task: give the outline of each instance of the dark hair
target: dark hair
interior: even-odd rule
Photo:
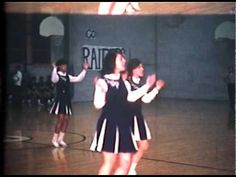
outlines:
[[[115,49],[110,49],[103,60],[103,66],[101,72],[100,72],[103,77],[105,74],[109,74],[114,72],[115,67],[115,63],[117,55],[119,54],[123,55],[122,51]]]
[[[59,59],[56,63],[56,65],[57,67],[63,65],[67,65],[67,61],[63,59]]]
[[[141,63],[141,61],[139,59],[135,58],[131,59],[128,61],[127,67],[128,75],[131,76],[132,76],[132,70],[139,66]]]
[[[21,69],[21,65],[16,65],[15,68],[16,70],[20,70]]]

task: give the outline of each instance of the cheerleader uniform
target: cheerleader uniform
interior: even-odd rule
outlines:
[[[72,115],[71,97],[70,90],[70,83],[68,74],[64,75],[66,76],[59,75],[59,80],[56,85],[56,94],[54,100],[55,100],[51,108],[50,113],[51,114],[57,114],[55,115],[61,114]]]
[[[104,106],[102,107],[102,111],[97,123],[96,130],[92,143],[90,147],[90,150],[99,152],[103,151],[115,153],[126,152],[132,153],[137,151],[137,145],[132,132],[131,127],[131,118],[127,98],[128,92],[124,82],[120,76],[118,79],[113,79],[106,77],[108,75],[104,75],[104,79],[99,79],[106,83],[107,87],[107,91],[104,97]]]
[[[142,111],[142,102],[149,103],[154,99],[158,92],[158,90],[159,89],[155,88],[153,90],[146,94],[142,97],[137,100],[137,101],[130,103],[130,108],[133,120],[132,121],[132,129],[136,141],[145,140],[149,140],[151,139],[151,135],[150,130],[144,118]],[[129,77],[131,78],[127,79],[131,86],[131,91],[137,90],[138,89],[143,85],[140,80],[140,78]]]
[[[72,76],[66,73],[62,73],[61,71],[56,72],[56,68],[55,67],[52,73],[52,82],[55,83],[56,83],[56,92],[53,105],[52,106],[50,110],[50,114],[54,114],[57,115],[59,114],[72,115],[72,108],[71,99],[70,86],[71,82],[79,82],[83,80],[86,74],[86,70],[84,70],[77,76]]]

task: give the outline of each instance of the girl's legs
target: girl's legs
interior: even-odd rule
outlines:
[[[64,115],[62,121],[61,128],[60,126],[60,131],[58,139],[58,143],[63,146],[67,146],[67,145],[64,141],[65,132],[66,132],[68,126],[69,120],[69,116],[68,115]]]
[[[138,144],[138,150],[132,157],[132,162],[129,170],[129,174],[132,175],[136,175],[136,171],[135,169],[138,163],[142,157],[145,151],[147,151],[147,150],[149,146],[148,140],[141,140],[137,142]]]
[[[64,115],[63,114],[59,114],[57,117],[57,121],[55,127],[54,134],[52,140],[52,142],[55,147],[59,147],[58,141],[60,130],[61,132],[61,128],[63,123]]]
[[[99,175],[110,175],[114,166],[115,162],[116,164],[117,159],[117,155],[113,153],[109,152],[102,152],[102,156],[103,160],[102,164],[99,169],[98,174]]]
[[[131,163],[132,153],[119,153],[118,156],[118,166],[114,173],[114,175],[127,175],[129,171]]]

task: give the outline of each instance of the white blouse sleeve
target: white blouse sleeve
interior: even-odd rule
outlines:
[[[54,67],[51,75],[51,80],[53,83],[57,83],[59,81],[59,77],[57,73],[57,69],[58,68]]]
[[[148,91],[149,87],[147,84],[144,84],[143,86],[136,90],[132,91],[131,92],[131,87],[129,82],[128,81],[124,81],[125,84],[128,91],[127,101],[128,100],[130,102],[134,102],[143,96]]]
[[[106,102],[105,100],[106,96],[106,91],[107,93],[108,88],[107,84],[104,79],[99,79],[96,84],[95,87],[94,97],[94,101],[93,102],[96,109],[100,109],[104,106]]]
[[[145,103],[150,103],[156,96],[159,92],[159,90],[155,87],[153,90],[148,93],[147,93],[142,97],[142,101]]]
[[[79,75],[75,76],[69,75],[70,82],[80,82],[85,78],[86,74],[87,71],[85,70],[83,70]]]

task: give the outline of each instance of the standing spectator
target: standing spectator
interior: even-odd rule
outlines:
[[[21,69],[21,66],[19,65],[18,64],[15,68],[15,72],[12,79],[13,79],[13,92],[12,94],[13,98],[13,102],[12,102],[14,107],[17,108],[21,108],[22,102],[22,83],[23,77]]]
[[[234,66],[230,66],[228,69],[228,73],[226,77],[225,78],[225,82],[227,83],[227,87],[229,99],[230,108],[229,119],[229,123],[230,125],[234,125],[234,121],[235,109],[235,70]]]

